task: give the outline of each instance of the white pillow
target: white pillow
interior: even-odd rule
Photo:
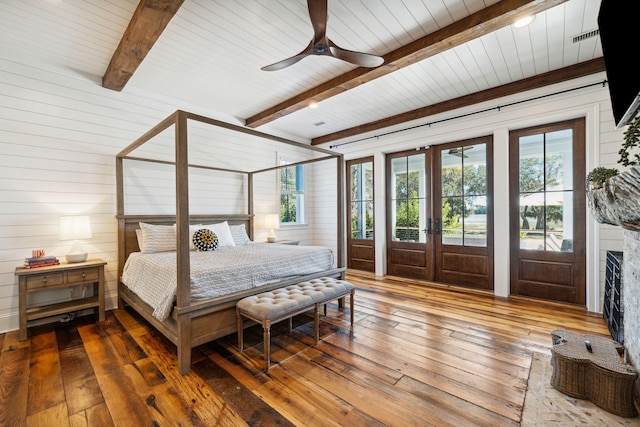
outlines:
[[[202,224],[193,224],[189,226],[189,239],[190,249],[191,251],[196,250],[196,248],[193,241],[193,236],[196,231],[203,228]],[[174,233],[175,233],[177,228],[176,224],[173,225]]]
[[[168,225],[157,225],[140,222],[139,224],[142,234],[142,244],[141,251],[145,253],[151,253],[169,251],[176,251],[176,235],[172,226]]]
[[[207,225],[203,225],[198,228],[208,229],[214,232],[217,236],[219,240],[219,247],[235,247],[234,239],[233,238],[227,221],[220,223]]]
[[[246,232],[245,224],[241,224],[237,225],[229,225],[230,230],[235,246],[240,246],[245,245],[251,243],[250,239]]]
[[[140,229],[135,229],[137,241],[139,248],[140,252],[144,252],[144,243],[142,235],[142,230]]]

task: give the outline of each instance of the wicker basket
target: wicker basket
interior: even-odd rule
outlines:
[[[553,342],[551,363],[553,368],[551,385],[558,390],[570,396],[583,399],[588,399],[601,408],[617,415],[625,417],[634,417],[638,415],[633,400],[634,383],[637,377],[637,371],[629,365],[622,362],[621,357],[625,348],[613,340],[594,335],[581,335],[567,331],[556,330],[551,332]],[[585,341],[590,341],[592,352],[588,351]]]

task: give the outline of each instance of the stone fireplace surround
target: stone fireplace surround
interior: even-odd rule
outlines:
[[[624,328],[625,332],[624,341],[626,356],[629,363],[637,369],[640,367],[640,232],[636,231],[624,230],[624,237],[623,250],[624,258],[622,272],[622,281],[624,288],[624,298],[623,302],[624,312]],[[636,407],[640,406],[639,395],[640,397],[640,383],[637,379],[636,384],[636,393],[635,397]]]
[[[636,368],[640,369],[640,165],[631,167],[606,181],[602,189],[592,190],[587,193],[588,205],[596,222],[620,226],[624,229],[622,283],[624,295],[622,304],[624,315],[623,321],[625,353],[626,361]],[[640,378],[636,382],[635,405],[640,409]]]

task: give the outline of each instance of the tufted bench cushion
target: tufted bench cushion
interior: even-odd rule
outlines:
[[[329,277],[322,277],[297,284],[247,297],[237,302],[236,307],[238,322],[238,343],[240,351],[243,352],[243,319],[245,318],[253,320],[262,324],[264,333],[264,347],[265,371],[268,371],[270,362],[270,328],[272,324],[289,318],[289,327],[291,330],[291,318],[296,315],[314,309],[315,342],[319,341],[319,306],[336,299],[340,299],[342,305],[345,296],[350,294],[350,312],[351,328],[353,328],[354,317],[353,313],[355,286],[347,281]]]

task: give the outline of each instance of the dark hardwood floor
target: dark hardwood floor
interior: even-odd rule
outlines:
[[[321,341],[314,347],[312,316],[296,316],[292,333],[286,333],[286,322],[273,326],[272,367],[268,374],[261,372],[262,331],[255,326],[248,329],[245,338],[246,353],[238,354],[235,334],[193,349],[192,371],[183,377],[177,372],[175,347],[129,309],[108,311],[106,321],[97,324],[93,315],[77,318],[70,322],[30,327],[28,341],[20,342],[15,331],[0,336],[0,426],[212,426],[217,425],[392,426],[519,426],[533,352],[551,353],[550,330],[559,329],[610,336],[601,315],[586,313],[584,308],[519,298],[499,299],[485,293],[388,277],[382,278],[350,272],[347,279],[356,285],[354,333],[348,331],[349,313],[331,304],[321,326]]]

